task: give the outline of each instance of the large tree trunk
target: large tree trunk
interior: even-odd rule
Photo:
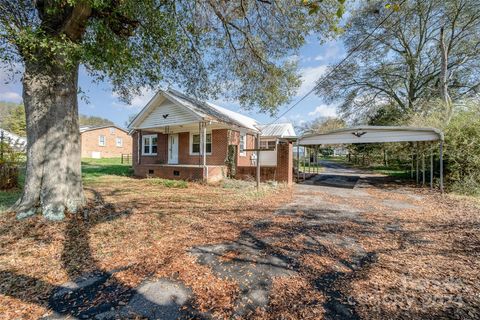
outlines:
[[[27,155],[26,178],[23,195],[16,205],[17,218],[21,218],[40,213],[50,220],[63,220],[66,211],[75,212],[85,204],[81,176],[80,139],[78,120],[77,87],[78,77],[78,65],[68,67],[60,60],[50,64],[34,62],[26,62],[23,80],[23,101],[25,106],[27,129]]]

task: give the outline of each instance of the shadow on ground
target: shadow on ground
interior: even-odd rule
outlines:
[[[28,288],[29,295],[19,294],[5,286],[0,286],[0,294],[10,296],[27,302],[34,303],[47,307],[52,311],[50,315],[46,315],[41,319],[125,319],[142,318],[157,319],[202,318],[193,312],[191,308],[181,308],[189,305],[192,299],[192,291],[177,281],[165,279],[148,280],[136,288],[127,286],[116,279],[114,274],[128,268],[107,271],[97,267],[97,263],[93,257],[89,245],[89,229],[98,224],[108,220],[113,220],[131,213],[127,211],[117,211],[113,205],[104,202],[100,194],[90,189],[95,195],[95,209],[105,213],[96,217],[88,217],[88,211],[84,212],[83,217],[70,217],[66,231],[66,238],[61,258],[63,266],[72,281],[59,286],[45,283],[41,280],[7,271],[0,271],[0,284],[6,282],[20,284]],[[50,295],[47,302],[41,300],[42,293],[38,292],[38,288],[47,288]]]

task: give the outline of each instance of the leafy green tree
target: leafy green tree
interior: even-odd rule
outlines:
[[[101,117],[93,116],[89,116],[80,114],[79,117],[79,122],[80,126],[96,126],[109,125],[113,125],[114,123],[110,120]]]
[[[75,212],[85,204],[81,178],[77,96],[78,88],[78,71],[81,64],[97,80],[108,79],[117,93],[126,100],[142,88],[155,88],[162,84],[174,83],[200,98],[224,92],[247,107],[257,106],[264,111],[272,111],[289,99],[300,83],[295,64],[286,59],[303,44],[306,36],[313,31],[322,36],[336,31],[336,24],[343,11],[343,1],[331,0],[317,1],[293,0],[244,0],[240,1],[188,0],[171,1],[149,0],[0,0],[0,56],[5,63],[20,63],[24,66],[23,93],[27,124],[27,171],[23,196],[16,206],[18,218],[41,212],[49,219],[63,219],[65,210]]]
[[[479,92],[480,88],[480,6],[478,1],[464,0],[408,0],[378,28],[379,23],[391,12],[382,1],[365,1],[360,3],[358,9],[351,15],[346,23],[349,27],[343,37],[347,49],[352,50],[368,33],[373,35],[335,73],[322,81],[317,93],[329,103],[339,101],[339,110],[344,117],[350,120],[364,123],[376,117],[383,121],[390,117],[385,113],[390,113],[391,117],[401,115],[396,119],[402,121],[413,113],[428,112],[426,102],[436,99],[440,103],[451,105],[450,101],[464,98]],[[446,109],[445,119],[448,119],[451,110]]]
[[[25,110],[23,105],[18,105],[10,110],[4,121],[4,125],[5,129],[22,137],[26,136],[26,125]]]
[[[306,123],[302,125],[299,129],[302,134],[325,133],[336,130],[346,127],[346,122],[340,118],[334,117],[320,117],[316,119]]]
[[[17,104],[12,102],[8,102],[0,101],[0,128],[4,128],[4,124],[5,120],[12,109],[19,105]]]

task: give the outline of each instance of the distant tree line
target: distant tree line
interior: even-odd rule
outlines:
[[[10,102],[0,102],[0,128],[4,129],[8,131],[23,137],[26,136],[26,126],[25,109],[23,104],[18,104]],[[80,114],[79,117],[79,122],[80,126],[86,126],[88,125],[93,126],[112,125],[115,123],[105,118],[95,116],[91,116]]]
[[[333,73],[320,80],[321,84],[317,89],[317,95],[323,98],[323,102],[338,104],[339,118],[319,119],[306,123],[300,131],[324,133],[342,126],[365,125],[396,125],[440,128],[445,134],[445,170],[448,189],[459,192],[480,195],[480,6],[478,1],[464,0],[407,0],[398,11],[382,24],[379,23],[390,13],[382,1],[363,1],[346,21],[347,27],[342,39],[348,52],[353,50],[367,33],[373,35],[357,49],[350,59]],[[352,145],[348,147],[353,160],[366,165],[382,165],[407,167],[411,165],[414,145],[407,143]],[[432,146],[420,143],[419,149],[429,154]]]

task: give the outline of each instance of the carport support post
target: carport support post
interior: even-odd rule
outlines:
[[[299,148],[300,148],[298,140],[297,141],[297,156],[296,154],[297,160],[297,182],[301,181],[300,180],[300,155]]]
[[[444,192],[443,175],[443,140],[441,140],[440,143],[440,150],[439,148],[440,154],[440,174],[440,188],[442,194]]]
[[[304,145],[303,152],[304,155],[303,160],[303,179],[304,181],[306,176],[305,175],[306,168],[305,164],[306,158],[306,148]]]
[[[422,151],[422,186],[426,185],[425,184],[426,179],[425,174],[425,148],[423,144]]]
[[[419,159],[418,146],[418,142],[416,142],[415,158],[416,160],[416,183],[418,186],[419,182]]]
[[[433,164],[434,166],[433,152],[433,148],[431,148],[430,157],[430,188],[432,191],[433,187],[433,175],[434,171]]]
[[[411,158],[411,163],[410,170],[411,168],[410,172],[411,178],[413,181],[414,167],[414,152],[412,147]],[[414,144],[410,143],[410,146],[413,147],[413,145]]]

